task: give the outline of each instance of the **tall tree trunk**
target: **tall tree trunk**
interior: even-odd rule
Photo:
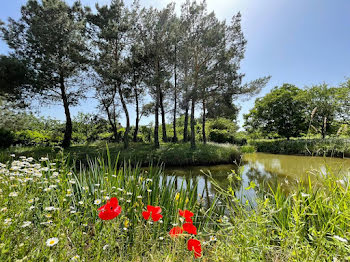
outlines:
[[[196,148],[195,139],[195,114],[194,116],[195,112],[195,97],[192,98],[191,109],[191,149],[195,149]]]
[[[157,84],[156,91],[156,95],[155,112],[155,119],[154,136],[154,144],[155,148],[159,148],[160,144],[159,146],[159,89],[160,89],[158,85]]]
[[[154,144],[155,148],[159,148],[160,144],[159,143],[159,110],[160,92],[160,84],[158,79],[157,78],[156,89],[156,94],[155,113],[155,119],[154,138]],[[157,76],[159,76],[159,69],[160,65],[158,59],[156,63]]]
[[[173,142],[177,142],[178,141],[176,129],[176,121],[177,103],[177,46],[175,43],[175,54],[174,71],[174,104],[173,121]]]
[[[127,107],[120,84],[118,82],[118,91],[122,105],[125,114],[126,120],[126,128],[124,134],[123,140],[124,144],[124,148],[127,149],[129,145],[129,138],[128,138],[130,127],[130,122],[129,115]]]
[[[72,124],[69,107],[68,99],[67,99],[64,81],[64,79],[62,75],[60,77],[60,81],[61,97],[62,99],[65,112],[66,120],[66,124],[63,142],[62,141],[62,146],[63,148],[67,148],[69,147],[71,143],[72,133]]]
[[[189,110],[189,102],[188,100],[184,103],[186,103],[185,108],[185,114],[184,123],[183,140],[184,142],[188,142],[188,126]]]
[[[114,138],[114,142],[118,142],[118,134],[116,124],[114,118],[113,120],[111,114],[107,105],[104,105],[105,109],[107,114],[108,120],[112,128],[112,130]]]
[[[202,105],[203,109],[202,124],[202,129],[203,143],[206,144],[207,142],[205,127],[206,127],[206,103],[205,98],[203,98]]]
[[[163,142],[167,142],[168,138],[167,140],[166,125],[165,114],[164,105],[164,101],[163,101],[164,99],[163,92],[160,91],[160,106],[161,110],[162,126],[162,140]]]
[[[140,120],[139,113],[139,104],[137,88],[135,86],[135,92],[136,108],[136,117],[135,128],[133,136],[133,141],[136,142],[137,142],[137,138],[139,127],[139,118]]]

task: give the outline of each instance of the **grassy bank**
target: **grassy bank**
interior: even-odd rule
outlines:
[[[0,261],[66,261],[70,260],[83,261],[194,261],[194,253],[187,250],[186,243],[190,238],[198,239],[202,246],[202,256],[198,261],[345,261],[349,259],[350,245],[350,212],[348,208],[350,198],[348,177],[338,181],[331,173],[315,185],[311,182],[307,185],[300,184],[287,196],[279,187],[264,195],[258,194],[256,209],[250,209],[238,199],[231,188],[239,177],[233,173],[229,178],[228,190],[222,189],[216,184],[216,197],[209,208],[204,205],[204,199],[197,195],[196,184],[190,184],[186,187],[175,188],[174,180],[161,179],[163,172],[158,168],[151,168],[147,171],[124,164],[117,165],[109,160],[97,159],[91,162],[87,170],[76,170],[74,166],[70,166],[63,160],[55,163],[45,160],[40,162],[30,159],[15,161],[0,166],[0,239]],[[198,235],[192,236],[184,233],[176,238],[169,236],[169,230],[174,226],[181,226],[183,222],[178,213],[178,208],[191,210],[194,214],[192,223],[198,228]],[[121,214],[112,220],[105,221],[99,218],[97,209],[112,197],[117,197],[122,210]],[[142,214],[147,205],[159,205],[162,209],[163,220],[157,222],[145,221]],[[46,241],[54,237],[57,243],[51,246]]]
[[[341,139],[333,138],[331,139],[294,139],[286,140],[282,139],[266,140],[268,139],[253,140],[248,143],[256,148],[257,152],[263,152],[277,154],[291,154],[295,155],[318,156],[345,157],[350,157],[350,139]]]
[[[141,143],[132,143],[127,150],[123,149],[123,144],[108,144],[110,155],[113,162],[119,153],[119,159],[141,164],[143,166],[147,166],[151,163],[163,163],[168,166],[204,165],[225,164],[232,163],[236,160],[240,159],[241,154],[238,147],[233,145],[209,143],[205,145],[203,144],[198,144],[195,150],[190,149],[190,144],[172,144],[174,143],[161,144],[160,149],[155,149],[153,144]],[[96,144],[80,146],[72,146],[71,148],[64,150],[58,147],[54,148],[46,147],[14,147],[0,151],[0,161],[4,161],[9,160],[10,154],[22,155],[27,157],[31,156],[37,159],[41,157],[49,156],[51,160],[58,157],[62,154],[69,155],[71,159],[81,161],[86,163],[88,158],[106,157],[106,144]]]

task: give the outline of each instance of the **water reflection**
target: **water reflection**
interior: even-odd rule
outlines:
[[[341,175],[345,174],[350,175],[350,159],[296,156],[267,154],[263,153],[257,153],[253,154],[246,154],[243,159],[241,167],[243,167],[242,180],[234,182],[235,196],[243,202],[249,201],[250,205],[254,207],[257,194],[264,194],[268,188],[267,184],[274,186],[279,185],[287,192],[298,182],[307,182],[308,174],[313,179],[325,175],[327,170],[332,170],[333,173]],[[199,194],[205,198],[208,206],[210,206],[212,197],[216,192],[215,188],[203,173],[211,174],[216,183],[222,188],[227,189],[229,182],[227,178],[233,170],[237,171],[238,165],[217,165],[215,166],[206,166],[178,167],[174,168],[168,167],[164,169],[168,179],[175,178],[178,189],[181,185],[185,186],[189,184],[198,182],[197,194]],[[256,184],[255,188],[247,189],[252,181]]]

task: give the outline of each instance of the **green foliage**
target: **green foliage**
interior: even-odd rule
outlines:
[[[234,138],[233,134],[230,133],[226,130],[221,130],[213,129],[215,130],[211,130],[209,134],[209,140],[214,142],[221,143],[233,143],[234,139]]]
[[[50,136],[47,134],[42,133],[35,130],[34,131],[30,130],[20,130],[22,131],[17,131],[15,134],[15,144],[20,144],[25,146],[42,145],[46,145],[48,144],[50,140]]]
[[[29,88],[31,83],[29,70],[27,67],[25,62],[18,59],[13,56],[6,56],[0,55],[0,97],[5,97],[7,101],[15,102],[16,105],[22,107],[26,105],[27,92]]]
[[[138,163],[143,166],[147,166],[150,163],[163,163],[169,166],[198,165],[223,164],[229,164],[240,159],[241,155],[238,147],[233,145],[222,145],[213,143],[203,144],[199,144],[197,150],[191,150],[190,145],[188,144],[177,144],[173,143],[161,144],[160,148],[156,149],[150,143],[131,143],[129,149],[124,149],[122,144],[109,143],[108,145],[111,156],[114,160],[119,154],[119,158],[123,160],[131,161],[131,163]],[[71,148],[64,150],[65,153],[70,155],[75,159],[85,163],[88,158],[95,158],[105,155],[106,142],[101,142],[87,145],[73,146]],[[58,156],[56,151],[49,147],[15,147],[3,152],[4,156],[6,152],[20,154],[26,156],[34,156],[38,158],[48,155],[52,158],[56,158]],[[0,161],[8,160],[0,157]]]
[[[307,110],[307,114],[309,122],[309,131],[313,133],[320,133],[324,139],[327,133],[334,133],[335,130],[331,130],[337,113],[343,105],[339,104],[336,98],[337,88],[331,88],[326,84],[322,84],[320,85],[316,85],[306,89],[302,97],[306,106]]]
[[[256,151],[256,150],[255,146],[251,145],[244,145],[240,147],[241,154],[242,153],[255,153]]]
[[[12,132],[4,128],[1,128],[0,126],[0,148],[7,148],[11,146],[14,142],[14,136]]]
[[[178,214],[178,209],[188,209],[194,213],[193,222],[200,232],[196,237],[202,244],[203,261],[323,261],[333,260],[342,261],[349,260],[350,240],[349,210],[348,205],[350,201],[349,177],[341,177],[327,169],[327,175],[319,177],[316,181],[309,179],[307,183],[297,182],[290,186],[289,192],[285,192],[280,185],[272,185],[266,194],[256,194],[256,207],[250,209],[233,190],[236,180],[241,176],[233,171],[224,189],[209,176],[215,195],[207,207],[203,198],[197,195],[198,187],[196,179],[191,180],[187,179],[176,188],[176,178],[164,179],[165,175],[161,167],[151,166],[145,169],[110,159],[112,154],[107,152],[107,158],[91,159],[85,169],[80,169],[68,162],[65,154],[58,154],[56,160],[51,159],[38,162],[29,158],[20,160],[14,159],[0,166],[0,177],[1,191],[0,204],[2,208],[0,216],[1,230],[0,260],[8,260],[13,261],[24,258],[30,261],[45,261],[51,259],[57,261],[67,261],[77,256],[83,261],[177,261],[187,262],[194,261],[193,253],[187,251],[186,240],[190,237],[186,235],[173,239],[168,233],[173,224],[181,224]],[[122,210],[121,214],[112,221],[103,221],[98,218],[98,208],[112,196],[118,197]],[[162,210],[162,222],[151,223],[145,222],[141,214],[149,204],[161,206]],[[58,237],[58,243],[50,247],[45,242],[53,237]],[[245,190],[258,190],[253,181]],[[18,173],[25,174],[26,180],[19,177]]]
[[[308,127],[306,121],[306,116],[304,112],[307,105],[300,99],[303,91],[295,86],[289,84],[285,84],[280,87],[276,87],[269,93],[262,98],[256,99],[254,108],[250,110],[249,114],[245,115],[245,126],[248,132],[260,132],[265,135],[275,131],[279,136],[288,138],[291,137],[298,137],[304,132],[306,132]]]
[[[281,139],[269,140],[253,140],[248,142],[256,148],[258,152],[263,152],[277,154],[286,154],[322,156],[349,157],[350,155],[350,143],[349,139],[333,138],[327,139],[297,139],[285,140]]]
[[[330,170],[326,170],[328,174],[314,182],[310,180],[307,184],[299,183],[292,186],[288,194],[278,185],[274,187],[271,184],[271,192],[257,197],[257,206],[252,210],[242,209],[234,193],[222,190],[223,194],[230,200],[230,220],[228,228],[217,233],[218,242],[210,253],[214,257],[211,261],[328,261],[332,260],[345,261],[349,260],[349,236],[349,215],[348,204],[350,200],[349,182],[348,177],[340,178]]]

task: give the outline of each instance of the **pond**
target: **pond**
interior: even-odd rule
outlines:
[[[175,177],[179,188],[182,184],[198,182],[198,194],[204,195],[210,205],[210,200],[215,193],[215,188],[211,185],[210,180],[204,173],[211,174],[216,183],[225,189],[229,183],[227,176],[234,170],[237,171],[239,167],[242,168],[242,179],[235,184],[235,195],[244,202],[249,201],[251,206],[255,207],[255,199],[258,191],[263,192],[266,184],[275,185],[279,184],[286,192],[294,185],[298,182],[307,182],[309,176],[313,180],[321,176],[325,175],[328,170],[340,176],[347,174],[350,175],[350,159],[323,157],[297,156],[289,155],[281,155],[261,153],[244,154],[242,161],[236,165],[193,166],[187,167],[165,167],[165,174],[170,178]],[[257,187],[247,189],[252,181],[255,183]]]

